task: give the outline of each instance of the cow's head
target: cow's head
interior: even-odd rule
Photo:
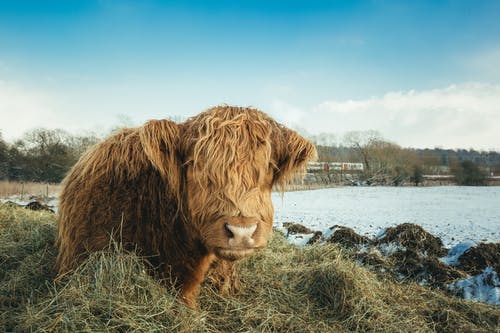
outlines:
[[[147,155],[153,163],[163,174],[176,195],[183,200],[184,209],[189,225],[187,226],[206,249],[223,259],[234,260],[251,254],[255,249],[264,247],[269,239],[273,223],[273,207],[271,199],[271,191],[274,185],[282,186],[292,179],[297,172],[303,170],[308,160],[315,158],[316,151],[313,145],[295,132],[279,124],[263,113],[255,109],[223,106],[211,109],[178,125],[169,121],[154,121],[145,125],[141,133],[141,139]]]

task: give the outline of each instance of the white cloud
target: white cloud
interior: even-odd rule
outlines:
[[[285,125],[290,126],[298,124],[306,115],[306,114],[303,110],[288,103],[282,100],[275,100],[271,102],[270,107],[266,111],[273,117],[278,121]]]
[[[311,133],[329,132],[340,133],[352,130],[378,130],[387,138],[404,146],[421,147],[429,147],[440,146],[452,148],[500,149],[500,85],[494,85],[478,83],[464,83],[443,88],[425,91],[405,91],[389,92],[381,96],[376,96],[360,100],[331,100],[321,103],[308,114],[294,121],[297,126],[304,127]]]
[[[55,102],[53,98],[47,94],[30,90],[12,82],[0,81],[0,129],[4,137],[8,140],[18,138],[25,130],[36,127],[53,127],[57,119],[54,113],[54,106]]]
[[[108,132],[113,126],[119,125],[122,117],[128,113],[124,110],[128,105],[118,98],[114,99],[118,105],[121,101],[124,106],[120,109],[116,106],[110,111],[110,98],[106,95],[90,96],[80,90],[76,92],[60,91],[53,91],[30,88],[13,81],[0,81],[0,131],[4,139],[11,142],[22,137],[25,132],[35,128],[42,128],[53,129],[60,128],[74,134],[84,131],[94,131],[100,133]]]
[[[327,100],[309,109],[297,107],[288,102],[288,98],[276,99],[263,109],[280,122],[312,134],[333,133],[339,136],[348,131],[357,130],[377,130],[386,138],[403,146],[420,147],[434,147],[492,149],[500,150],[500,85],[495,85],[480,83],[462,83],[443,88],[424,91],[401,91],[389,92],[383,95],[354,100]],[[47,91],[36,91],[12,82],[0,81],[0,128],[5,139],[9,141],[20,137],[25,131],[35,127],[62,128],[74,133],[81,130],[99,130],[98,126],[109,127],[116,123],[116,114],[128,114],[140,123],[147,119],[165,117],[170,115],[163,110],[182,110],[182,107],[170,107],[149,95],[133,94],[125,94],[121,91],[111,91],[104,89],[99,93],[79,89],[72,93],[51,93]],[[185,114],[179,111],[174,114]]]

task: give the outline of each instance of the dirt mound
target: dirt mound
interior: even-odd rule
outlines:
[[[483,270],[487,267],[492,267],[500,276],[500,243],[481,243],[476,246],[469,249],[462,254],[458,259],[459,263],[458,268],[472,275],[481,274]]]
[[[447,251],[443,246],[441,239],[432,235],[421,227],[415,224],[405,223],[394,227],[388,228],[382,237],[378,240],[378,244],[382,244],[395,243],[402,246],[411,251],[424,253],[427,255],[440,257],[446,255]]]
[[[395,252],[389,257],[389,261],[392,267],[391,269],[398,277],[402,277],[402,279],[446,290],[447,283],[467,277],[464,273],[439,261],[437,257],[433,256],[425,256],[416,251],[410,250],[401,250]]]
[[[307,241],[306,245],[310,245],[318,243],[324,241],[322,232],[320,231],[315,231],[302,225],[298,223],[288,222],[283,222],[283,227],[288,230],[287,231],[286,238],[290,235],[303,234],[313,234],[313,236]]]
[[[346,227],[337,225],[330,228],[331,230],[335,229],[334,233],[329,237],[326,241],[330,243],[337,243],[345,247],[351,248],[359,245],[372,244],[373,242],[368,237],[357,234],[353,229]]]
[[[418,225],[409,223],[406,223],[393,227],[388,228],[382,237],[378,239],[377,244],[378,247],[385,250],[388,264],[387,271],[399,280],[414,282],[443,290],[447,290],[447,285],[452,282],[466,277],[466,273],[440,262],[439,258],[447,254],[447,249],[444,248],[441,239],[431,234]]]
[[[287,229],[287,234],[310,234],[316,232],[298,223],[288,222],[284,222],[283,225],[284,228]]]
[[[26,209],[29,209],[35,211],[48,211],[54,213],[54,209],[53,211],[49,206],[38,201],[32,201],[25,206]]]
[[[363,248],[363,249],[354,254],[354,259],[361,264],[370,266],[370,269],[378,274],[401,282],[416,283],[422,285],[440,289],[448,293],[448,284],[467,277],[465,273],[441,262],[437,256],[426,256],[419,252],[405,249],[399,249],[383,255],[383,251],[376,247]]]

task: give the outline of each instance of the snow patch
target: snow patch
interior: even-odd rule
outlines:
[[[450,290],[461,292],[465,300],[473,300],[480,301],[500,306],[500,279],[495,270],[490,267],[484,269],[482,274],[470,277],[456,282],[449,286]]]
[[[18,205],[25,206],[31,201],[29,200],[23,199],[22,200],[20,196],[11,196],[4,199],[0,199],[0,203],[3,203],[12,202]]]
[[[387,227],[384,227],[380,229],[375,236],[375,238],[380,240],[381,238],[382,240],[383,236],[384,238],[387,230]]]
[[[399,251],[406,251],[406,247],[403,246],[397,243],[393,243],[395,242],[391,243],[385,243],[378,245],[378,248],[382,255],[386,257],[387,257]]]
[[[459,264],[458,258],[466,251],[475,245],[472,241],[466,241],[464,242],[459,243],[449,250],[448,255],[442,258],[439,258],[439,261],[445,264],[453,267],[457,267]]]
[[[291,244],[302,247],[306,245],[309,240],[314,236],[313,232],[312,234],[293,234],[295,235],[290,234],[287,239]]]
[[[322,232],[324,239],[328,239],[329,238],[334,234],[336,228],[337,230],[337,227],[331,227],[329,228],[328,228]]]

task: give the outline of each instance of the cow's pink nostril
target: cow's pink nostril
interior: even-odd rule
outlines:
[[[257,224],[255,224],[248,226],[244,227],[226,223],[225,226],[226,230],[227,230],[231,233],[232,237],[229,238],[231,238],[240,239],[238,240],[245,239],[252,239],[253,235],[257,228]]]

